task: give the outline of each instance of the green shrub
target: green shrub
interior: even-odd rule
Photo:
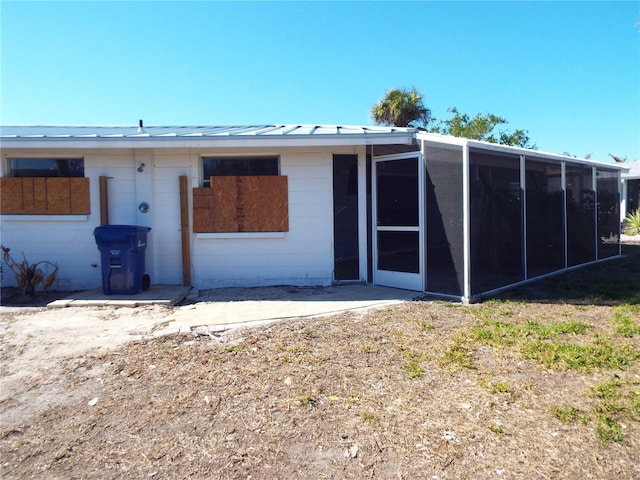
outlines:
[[[635,211],[629,212],[625,218],[623,226],[623,233],[630,236],[640,235],[640,209],[636,209]]]

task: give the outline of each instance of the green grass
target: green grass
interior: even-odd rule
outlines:
[[[630,345],[613,343],[608,339],[600,339],[595,345],[581,345],[567,342],[555,343],[536,341],[524,343],[521,347],[522,358],[534,360],[549,368],[561,366],[574,370],[591,371],[598,368],[626,370],[632,361],[640,357],[640,353]]]
[[[579,322],[570,321],[555,323],[548,325],[542,325],[535,321],[528,321],[523,324],[508,323],[500,321],[485,321],[483,324],[474,326],[471,330],[470,334],[473,339],[481,341],[488,344],[503,345],[509,346],[517,344],[528,339],[538,339],[542,340],[549,339],[568,334],[580,335],[592,328],[590,325]]]
[[[513,300],[543,299],[546,301],[575,303],[597,305],[604,304],[608,305],[615,304],[640,305],[640,247],[635,245],[622,245],[622,251],[623,257],[613,259],[554,276],[550,278],[514,289],[504,295]]]
[[[622,245],[623,257],[583,268],[547,279],[542,282],[514,289],[504,297],[485,301],[482,305],[460,306],[460,311],[476,319],[476,323],[460,331],[441,352],[440,365],[453,368],[476,369],[480,385],[494,395],[521,395],[512,385],[507,381],[494,380],[474,364],[474,353],[482,346],[492,347],[498,356],[507,353],[536,363],[550,369],[566,369],[581,375],[600,375],[608,370],[612,375],[585,392],[584,407],[568,404],[554,406],[549,413],[563,423],[579,423],[592,426],[598,441],[604,446],[616,443],[624,444],[625,424],[640,421],[640,383],[637,372],[640,350],[637,342],[640,337],[640,247]],[[524,321],[518,317],[518,302],[543,298],[539,312]],[[579,320],[589,314],[595,304],[609,307],[610,316],[608,321],[589,324]],[[564,303],[567,307],[559,314],[545,313],[544,303]],[[501,438],[505,433],[501,425],[493,424],[487,427]],[[626,370],[628,378],[621,377]]]
[[[356,392],[349,392],[347,395],[347,404],[351,406],[355,405],[359,402],[360,398],[360,394]]]
[[[596,436],[603,446],[605,446],[612,442],[619,443],[624,443],[621,425],[611,417],[601,414],[597,416],[596,432]]]
[[[504,428],[500,425],[494,423],[489,425],[488,429],[499,437],[501,438],[505,436],[506,434]]]
[[[616,333],[624,337],[628,338],[640,335],[640,305],[622,305],[614,308],[612,321],[615,327]]]
[[[517,391],[513,385],[505,381],[499,382],[481,382],[482,386],[488,389],[489,392],[496,395],[501,394],[506,394],[510,395],[514,397],[517,396]]]
[[[405,363],[402,367],[409,379],[416,379],[421,377],[423,373],[423,369],[422,364],[430,359],[428,354],[420,354],[410,349],[399,346],[398,351],[405,357]]]
[[[377,422],[379,418],[379,416],[375,413],[367,411],[361,411],[360,413],[359,411],[359,416],[365,421],[371,424],[373,424]]]
[[[316,405],[317,399],[312,395],[304,395],[299,397],[298,396],[297,400],[301,405],[306,406],[312,407]]]
[[[564,423],[571,423],[577,421],[579,421],[583,423],[587,423],[588,418],[581,410],[574,406],[568,405],[563,406],[554,406],[552,410],[552,415],[557,419]]]
[[[489,320],[473,327],[465,334],[458,336],[453,346],[445,351],[443,360],[444,364],[456,364],[469,368],[471,360],[469,350],[480,344],[491,345],[497,347],[509,347],[518,348],[523,358],[533,360],[549,368],[562,367],[575,370],[592,370],[597,368],[616,369],[627,369],[630,363],[640,357],[640,353],[631,344],[615,341],[607,337],[598,337],[590,344],[577,343],[573,341],[576,337],[585,335],[593,327],[585,323],[574,321],[555,322],[545,326],[535,321],[530,321],[520,324]]]
[[[440,361],[440,365],[446,367],[452,367],[474,369],[475,367],[470,355],[468,347],[464,338],[460,337],[456,337],[452,346],[451,346],[444,351],[442,359]]]

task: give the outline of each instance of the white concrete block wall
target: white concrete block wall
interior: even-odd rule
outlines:
[[[194,286],[202,289],[226,286],[291,285],[327,285],[332,282],[333,270],[332,169],[332,150],[312,151],[286,151],[280,154],[280,174],[288,177],[289,201],[289,231],[281,238],[237,238],[205,238],[201,235],[193,235],[192,268]]]
[[[22,252],[29,263],[47,260],[56,264],[60,267],[56,282],[51,289],[64,290],[74,290],[90,288],[100,285],[100,254],[96,247],[93,235],[93,225],[91,220],[85,219],[74,221],[63,220],[61,215],[48,219],[44,216],[35,216],[30,220],[16,218],[2,218],[1,237],[2,244],[10,248],[12,257],[19,263],[23,259]],[[15,278],[4,263],[2,286],[16,286]]]
[[[92,214],[97,213],[99,225],[99,191],[98,176],[108,176],[108,192],[109,224],[136,224],[136,213],[137,209],[135,193],[135,171],[134,155],[132,150],[124,153],[102,154],[93,154],[85,155],[85,176],[91,178],[92,183]]]
[[[182,284],[182,250],[181,237],[179,177],[183,175],[190,176],[191,156],[183,153],[163,154],[157,152],[154,158],[153,181],[153,203],[149,213],[153,216],[153,224],[149,239],[147,260],[152,283],[160,283],[170,285],[177,285]]]
[[[151,275],[153,284],[182,284],[182,268],[179,190],[179,176],[186,175],[189,179],[189,208],[192,208],[191,188],[201,186],[201,156],[234,153],[262,155],[275,154],[280,156],[281,174],[288,176],[289,198],[289,230],[279,238],[247,238],[241,234],[231,235],[227,238],[207,238],[193,233],[190,223],[192,285],[201,289],[229,286],[292,285],[329,285],[333,277],[332,161],[334,153],[345,153],[335,149],[322,149],[204,152],[191,150],[161,151],[146,151],[143,156],[133,151],[100,150],[63,152],[73,156],[83,156],[85,160],[85,176],[90,178],[91,214],[87,216],[3,216],[0,223],[0,240],[17,254],[24,251],[30,261],[47,260],[58,263],[60,268],[57,288],[61,290],[76,290],[101,287],[100,253],[95,243],[93,231],[100,221],[99,192],[99,176],[108,176],[110,224],[143,224],[152,227],[146,253],[147,272]],[[150,201],[150,212],[141,216],[137,204],[143,198]],[[2,285],[15,285],[15,280],[5,269]],[[145,172],[136,172],[141,158],[145,159]],[[20,152],[20,156],[28,156],[30,152]]]
[[[3,244],[11,248],[15,260],[20,261],[22,251],[29,262],[45,260],[58,264],[59,268],[57,283],[51,288],[67,291],[101,287],[101,257],[95,241],[94,230],[100,223],[99,176],[113,177],[109,180],[109,203],[110,223],[130,224],[135,222],[135,182],[132,152],[96,152],[68,151],[66,152],[55,152],[55,156],[83,157],[85,162],[85,176],[90,179],[90,197],[91,213],[87,215],[32,215],[1,216],[0,221],[0,237]],[[16,284],[14,276],[10,273],[5,264],[2,286],[12,286]],[[29,156],[27,152],[16,152],[14,156]],[[37,152],[32,156],[43,156],[43,152]],[[8,157],[12,157],[12,152],[7,152]]]

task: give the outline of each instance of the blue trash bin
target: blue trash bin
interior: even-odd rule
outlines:
[[[119,294],[133,295],[148,289],[150,285],[150,278],[145,273],[145,256],[147,241],[147,234],[152,228],[130,225],[104,225],[95,228],[94,233],[96,243],[101,253],[102,283],[104,295]]]

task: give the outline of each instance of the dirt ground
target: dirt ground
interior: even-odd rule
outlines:
[[[640,479],[640,411],[620,421],[625,441],[602,444],[594,433],[598,407],[590,389],[612,377],[640,386],[640,366],[637,360],[624,369],[579,371],[544,367],[511,349],[479,345],[469,351],[475,368],[452,368],[441,361],[457,337],[487,317],[516,324],[534,320],[543,323],[572,319],[591,325],[597,334],[610,335],[616,300],[597,299],[582,291],[595,281],[583,273],[571,284],[581,288],[551,299],[567,282],[557,281],[552,292],[540,286],[511,293],[506,310],[499,304],[488,314],[486,304],[467,306],[428,300],[322,318],[292,320],[214,335],[175,335],[153,338],[153,332],[173,310],[169,307],[44,309],[37,306],[2,306],[0,326],[0,476],[7,479],[38,478],[63,479],[144,478],[280,479],[311,478],[352,479],[368,478],[393,479],[521,478]],[[640,261],[640,257],[610,267],[604,274],[623,273],[640,293]],[[577,405],[585,420],[565,423],[551,414],[555,405]],[[639,337],[619,339],[640,351]]]

